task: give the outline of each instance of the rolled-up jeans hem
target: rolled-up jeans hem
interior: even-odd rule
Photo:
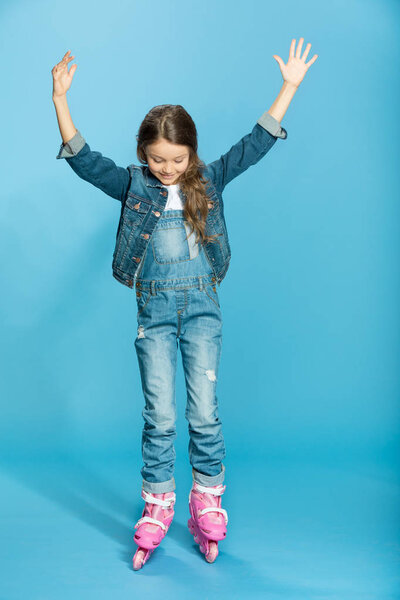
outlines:
[[[175,491],[176,487],[174,477],[169,480],[164,482],[149,482],[143,479],[142,483],[142,487],[145,491],[156,494],[166,493],[168,492]]]
[[[221,462],[222,469],[220,473],[215,476],[208,476],[199,472],[192,468],[192,473],[194,481],[202,485],[207,486],[213,486],[218,485],[223,483],[225,476],[225,467]]]

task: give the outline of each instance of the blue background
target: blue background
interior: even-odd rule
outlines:
[[[273,2],[180,1],[60,2],[3,2],[0,17],[2,72],[1,322],[0,521],[0,597],[5,599],[90,598],[185,598],[352,599],[399,599],[399,256],[400,224],[398,168],[399,150],[399,3],[391,1]],[[78,66],[67,97],[73,121],[91,147],[124,167],[137,160],[135,134],[149,108],[162,103],[182,104],[195,120],[199,136],[199,155],[206,163],[216,159],[247,133],[280,92],[282,77],[273,53],[287,62],[291,38],[313,43],[307,60],[318,54],[281,122],[288,132],[262,160],[226,187],[223,199],[232,252],[231,267],[219,290],[224,324],[224,337],[217,393],[227,449],[224,505],[229,514],[228,535],[213,566],[206,563],[189,533],[187,498],[191,483],[182,363],[177,372],[176,515],[167,537],[140,572],[132,571],[133,525],[141,514],[141,440],[143,399],[134,345],[137,330],[135,293],[112,278],[111,264],[121,204],[76,176],[64,160],[55,160],[61,141],[53,104],[51,70],[69,48]]]

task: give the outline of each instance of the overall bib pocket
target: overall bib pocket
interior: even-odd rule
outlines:
[[[199,250],[198,245],[195,241],[195,235],[194,231],[190,236],[191,228],[187,223],[181,220],[176,220],[172,218],[159,223],[154,232],[151,239],[151,244],[155,261],[160,264],[170,264],[188,261],[198,256]]]

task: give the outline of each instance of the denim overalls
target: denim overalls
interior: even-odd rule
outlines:
[[[201,244],[195,242],[195,234],[185,220],[181,209],[167,209],[160,217],[138,269],[136,285],[138,331],[135,342],[145,403],[143,411],[142,455],[144,465],[141,471],[144,491],[162,493],[175,490],[174,472],[176,427],[175,377],[176,373],[178,340],[181,352],[187,391],[186,417],[189,430],[189,456],[194,480],[209,487],[223,483],[225,470],[222,460],[225,456],[225,446],[218,411],[216,389],[222,339],[222,320],[215,279]]]

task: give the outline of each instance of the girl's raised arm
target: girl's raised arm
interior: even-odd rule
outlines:
[[[72,65],[70,70],[68,73],[68,64],[75,56],[67,56],[70,52],[69,50],[60,62],[52,68],[53,84],[53,100],[55,107],[60,131],[62,138],[64,144],[68,142],[75,134],[77,130],[74,125],[71,117],[67,101],[66,94],[72,82],[73,76],[76,70],[77,66],[76,64]]]
[[[60,131],[63,142],[56,159],[65,158],[73,170],[83,179],[91,183],[113,198],[123,201],[129,187],[131,175],[127,168],[118,167],[112,160],[103,156],[100,152],[92,151],[80,133],[73,124],[67,101],[66,94],[71,84],[77,65],[72,65],[68,73],[68,64],[74,57],[69,55],[69,50],[60,62],[52,68],[53,82],[53,100],[56,111]]]
[[[314,63],[318,56],[316,53],[309,62],[305,63],[311,44],[307,45],[302,57],[300,55],[304,38],[300,38],[298,47],[295,54],[295,46],[296,40],[292,39],[289,55],[289,59],[286,65],[279,56],[273,55],[280,67],[284,82],[280,92],[269,110],[260,117],[250,133],[243,137],[218,159],[207,165],[208,172],[220,193],[230,181],[258,162],[273,146],[278,138],[286,139],[287,132],[280,123],[309,67]]]
[[[302,57],[301,55],[302,45],[305,38],[301,37],[295,54],[296,39],[292,39],[289,54],[289,58],[287,64],[277,55],[273,55],[279,65],[283,79],[283,84],[280,92],[268,112],[277,120],[281,121],[293,97],[309,68],[319,56],[316,53],[308,63],[305,62],[311,47],[311,43],[308,43]]]

